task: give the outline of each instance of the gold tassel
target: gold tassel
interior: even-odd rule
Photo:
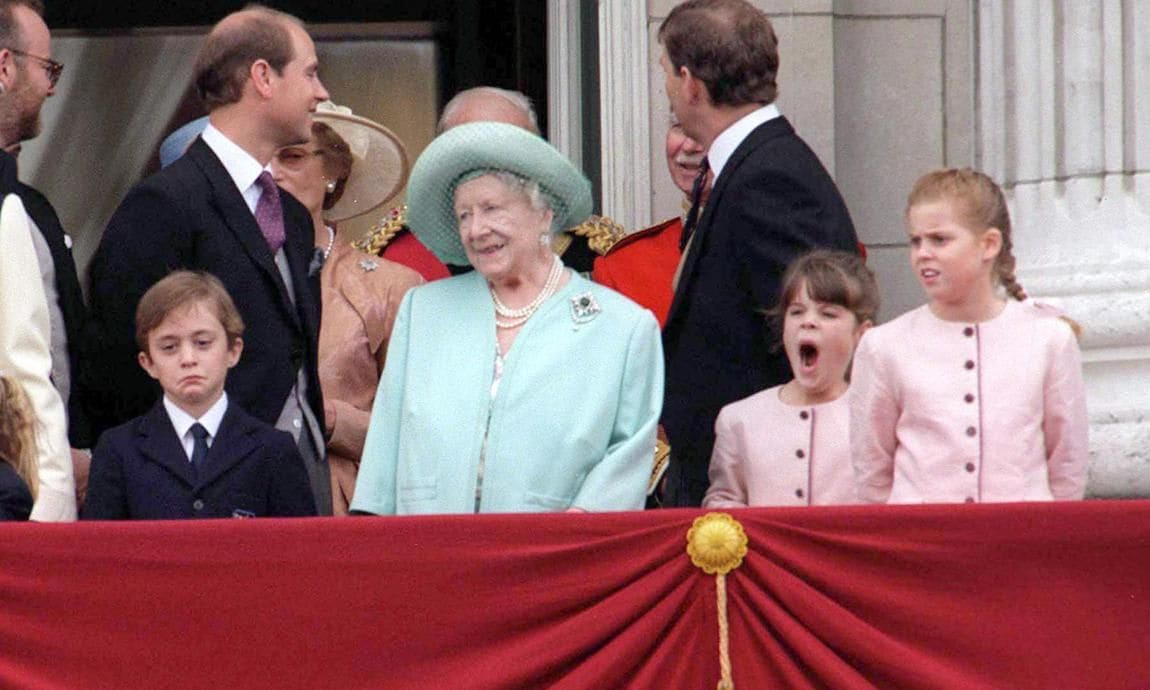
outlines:
[[[717,686],[718,690],[734,690],[729,649],[729,624],[727,611],[726,574],[739,567],[747,553],[748,540],[741,524],[727,513],[708,513],[695,520],[687,535],[687,552],[693,564],[708,574],[716,574],[716,589],[719,630],[720,680]]]

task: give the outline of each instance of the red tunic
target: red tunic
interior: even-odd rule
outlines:
[[[660,224],[631,234],[618,242],[605,255],[595,259],[592,274],[592,279],[621,293],[653,312],[662,328],[665,323],[673,297],[672,281],[680,259],[679,245],[683,222],[677,217]]]
[[[416,271],[428,282],[442,278],[449,277],[450,273],[444,264],[429,250],[405,227],[389,241],[380,254],[381,257],[408,267]]]

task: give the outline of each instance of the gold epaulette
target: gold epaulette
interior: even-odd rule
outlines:
[[[615,243],[627,235],[626,229],[620,224],[606,216],[590,216],[587,220],[567,230],[566,232],[587,238],[590,249],[600,255],[605,255]]]
[[[656,444],[652,469],[648,484],[647,491],[648,496],[652,495],[658,487],[659,483],[669,464],[671,448],[669,444],[661,439],[656,439]]]
[[[394,207],[374,225],[370,231],[362,238],[351,243],[354,248],[369,254],[378,256],[387,245],[404,227],[406,223],[406,205],[398,207]]]
[[[552,235],[551,247],[555,254],[561,257],[572,244],[573,236],[567,232],[560,232]]]

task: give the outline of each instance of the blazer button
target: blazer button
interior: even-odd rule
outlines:
[[[971,426],[966,429],[966,434],[968,437],[972,437],[976,436],[977,432],[977,430],[975,427]]]
[[[974,464],[968,462],[965,466],[965,470],[969,473],[973,473],[974,472],[976,468]]]
[[[193,509],[197,511],[202,510],[204,506],[204,502],[200,499],[196,499],[193,503]]]
[[[971,337],[974,335],[974,331],[973,327],[969,327],[964,328],[963,334],[967,337]]]
[[[805,453],[802,449],[798,449],[795,453],[796,457],[801,459],[805,457]]]
[[[964,397],[964,401],[967,403],[973,403],[975,399],[974,395],[970,393],[967,393]]]
[[[964,502],[969,504],[970,503],[974,503],[975,499],[972,497],[966,497]]]
[[[975,365],[975,362],[971,360],[967,360],[964,365],[965,369],[970,370],[974,369]]]
[[[796,489],[795,493],[796,497],[800,498],[804,498],[804,493],[802,489]]]
[[[810,413],[806,410],[802,410],[799,415],[802,420],[806,420],[810,418]]]

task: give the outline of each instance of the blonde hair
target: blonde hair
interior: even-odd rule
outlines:
[[[907,214],[913,206],[928,202],[945,201],[951,202],[964,225],[980,234],[991,228],[998,228],[1002,239],[1000,251],[994,262],[993,275],[1011,297],[1019,301],[1025,300],[1027,295],[1015,276],[1016,260],[1012,251],[1012,228],[1007,205],[1002,190],[988,175],[968,168],[951,168],[932,171],[920,177],[913,187],[907,199]]]
[[[0,461],[4,461],[11,465],[19,476],[26,482],[34,499],[38,493],[38,478],[36,432],[37,419],[31,404],[22,386],[14,378],[0,374]]]

